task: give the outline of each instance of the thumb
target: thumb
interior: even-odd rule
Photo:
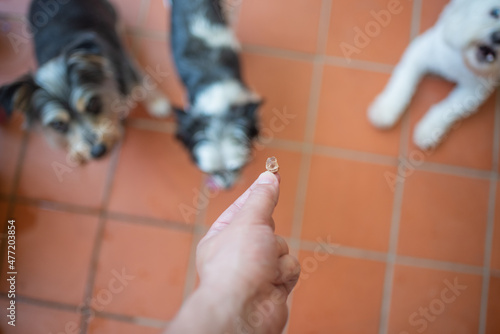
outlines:
[[[276,175],[270,172],[264,172],[259,177],[256,182],[255,186],[252,190],[248,198],[240,211],[235,218],[235,221],[240,221],[247,222],[251,224],[260,224],[267,225],[274,227],[271,217],[274,210],[277,204],[279,196],[279,182]]]

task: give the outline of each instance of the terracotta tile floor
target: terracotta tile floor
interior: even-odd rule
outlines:
[[[284,235],[303,266],[303,274],[290,302],[291,317],[285,333],[394,334],[500,333],[500,184],[498,180],[500,149],[500,101],[493,96],[478,114],[463,122],[435,152],[423,154],[410,142],[413,126],[426,110],[450,91],[452,85],[437,78],[426,78],[402,123],[385,133],[372,129],[365,116],[367,106],[384,85],[407,43],[419,32],[433,25],[446,0],[405,1],[381,28],[372,16],[395,3],[389,0],[227,0],[243,49],[243,69],[248,82],[267,100],[261,111],[264,137],[255,148],[255,158],[232,191],[212,194],[203,187],[204,176],[192,165],[179,143],[174,140],[172,119],[154,120],[139,106],[128,119],[126,139],[107,158],[70,171],[58,179],[52,163],[66,164],[66,155],[45,142],[38,131],[24,133],[20,114],[0,128],[0,216],[3,229],[9,217],[17,220],[18,313],[17,328],[7,325],[4,313],[7,306],[6,255],[2,246],[0,281],[0,333],[160,333],[197,283],[194,259],[194,247],[208,226],[262,171],[266,157],[276,154],[282,167],[282,198],[274,216],[278,233]],[[177,105],[186,100],[171,61],[165,28],[169,19],[161,0],[113,0],[123,14],[127,30],[126,37],[139,63],[147,70],[158,70],[167,74],[158,83]],[[0,5],[0,83],[7,82],[35,68],[31,46],[21,18],[27,6],[27,0],[1,0]],[[346,58],[340,45],[353,44],[357,29],[371,29],[379,34]],[[9,32],[19,37],[15,45],[9,42]],[[394,181],[398,172],[407,177]]]

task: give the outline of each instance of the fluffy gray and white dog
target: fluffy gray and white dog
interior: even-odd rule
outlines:
[[[186,111],[175,108],[178,126],[177,135],[189,151],[194,161],[201,170],[210,175],[209,184],[216,188],[230,188],[251,156],[252,140],[258,135],[258,116],[257,111],[261,103],[260,98],[245,85],[241,75],[239,54],[240,46],[224,14],[221,0],[172,0],[171,41],[174,58],[177,70],[188,92],[189,105]]]
[[[117,31],[118,19],[116,12],[107,0],[34,0],[31,4],[28,18],[32,29],[36,56],[39,67],[35,74],[28,74],[14,82],[0,88],[0,104],[9,115],[16,109],[24,112],[29,123],[34,122],[42,125],[44,132],[56,142],[68,150],[72,161],[81,162],[101,157],[121,138],[123,131],[122,121],[128,96],[135,87],[141,85],[143,78],[124,48]],[[166,115],[170,109],[169,101],[157,89],[150,91],[145,101],[150,112],[156,115]]]
[[[369,109],[368,116],[372,123],[379,128],[390,128],[400,119],[409,104],[420,81],[426,73],[433,73],[458,84],[452,93],[443,101],[433,106],[416,127],[413,139],[416,145],[423,149],[429,149],[437,146],[452,127],[454,123],[474,113],[495,90],[500,77],[500,0],[452,0],[444,10],[436,25],[414,40],[397,66],[389,83]]]

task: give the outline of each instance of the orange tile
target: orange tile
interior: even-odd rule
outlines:
[[[486,170],[491,170],[492,164],[495,100],[492,96],[479,110],[476,114],[456,124],[455,129],[451,131],[441,144],[433,151],[424,152],[426,156],[425,161],[455,165]],[[412,140],[416,124],[417,124],[433,105],[441,101],[451,92],[453,85],[439,78],[431,77],[425,79],[417,91],[417,93],[408,111],[410,114],[411,132],[409,148],[409,153],[419,152],[419,150]]]
[[[385,74],[329,66],[325,66],[316,126],[315,142],[318,144],[394,156],[398,155],[401,126],[399,125],[393,130],[381,131],[372,126],[369,122],[367,116],[367,109],[376,97],[383,89],[389,77]],[[360,90],[360,83],[364,84]]]
[[[67,311],[32,305],[21,302],[16,302],[16,326],[14,327],[8,325],[6,319],[0,322],[0,331],[4,334],[33,333],[78,333],[81,319],[79,314]],[[8,301],[5,299],[0,299],[0,305],[3,311],[8,307]],[[3,312],[4,316],[5,317],[6,312]]]
[[[269,137],[271,132],[276,138],[300,141],[304,140],[305,126],[307,119],[310,87],[312,78],[312,64],[308,62],[271,57],[245,53],[242,58],[244,73],[249,85],[262,97],[265,103],[260,111],[263,130],[262,134]]]
[[[487,319],[486,334],[493,334],[500,333],[500,320],[498,316],[500,313],[500,277],[491,276],[490,279],[488,306]]]
[[[143,1],[129,0],[110,0],[110,1],[118,12],[121,20],[128,27],[137,27],[139,24],[139,15],[141,11],[141,5]]]
[[[498,183],[497,188],[496,204],[495,219],[495,223],[493,235],[492,256],[491,262],[491,266],[493,269],[500,270],[500,196],[498,196],[500,189],[500,183]]]
[[[128,133],[123,145],[111,192],[109,207],[111,211],[188,223],[192,223],[195,217],[186,220],[181,211],[181,204],[189,205],[197,200],[197,190],[201,184],[202,176],[191,161],[186,150],[175,139],[173,135],[129,128]]]
[[[0,84],[11,82],[23,75],[33,71],[36,68],[32,43],[32,39],[26,24],[22,21],[6,20],[0,19]],[[19,2],[15,0],[16,6],[20,11],[24,11],[23,1]],[[14,0],[8,0],[7,2],[14,4]],[[2,1],[2,7],[4,1]]]
[[[311,241],[324,241],[329,240],[333,243],[338,243],[345,246],[356,247],[381,251],[386,251],[388,246],[390,225],[392,216],[393,194],[385,178],[385,173],[395,173],[395,167],[368,164],[320,156],[313,156],[309,179],[305,211],[302,227],[302,238]]]
[[[150,115],[146,108],[144,97],[144,93],[147,88],[143,86],[141,90],[133,91],[129,96],[127,102],[128,106],[131,108],[127,117],[129,119],[146,119],[169,123],[174,122],[174,117],[160,118]],[[162,81],[168,78],[163,79],[160,74],[165,71],[161,64],[158,69],[154,66],[145,63],[138,65],[144,76],[154,79],[153,80],[161,91],[165,90],[161,86]],[[126,34],[127,40],[130,50],[138,49],[133,47],[135,37],[131,34]],[[139,57],[135,60],[139,63]],[[134,58],[137,52],[134,52]]]
[[[13,216],[16,221],[16,269],[18,273],[16,283],[18,294],[33,298],[69,304],[77,306],[83,302],[94,239],[97,228],[97,217],[39,209],[30,206],[18,205]],[[5,276],[8,271],[7,265],[4,261],[2,273],[2,291],[8,291]]]
[[[432,26],[437,22],[438,18],[445,6],[445,5],[449,3],[449,0],[422,0],[421,18],[420,23],[420,31],[423,32]]]
[[[480,276],[404,266],[396,266],[392,293],[389,329],[389,334],[416,333],[440,334],[445,333],[471,333],[478,332],[482,281]],[[450,287],[455,287],[455,293]]]
[[[261,45],[276,48],[280,48],[302,52],[315,53],[317,46],[320,16],[321,15],[322,1],[318,0],[276,0],[272,1],[260,0],[243,1],[241,5],[241,11],[238,18],[237,33],[241,42],[245,44]]]
[[[191,237],[188,233],[141,225],[109,221],[106,226],[101,249],[93,294],[92,307],[98,311],[116,313],[125,315],[167,320],[173,317],[181,305],[183,296],[183,291],[189,256]]]
[[[8,20],[4,20],[0,19],[0,85],[8,84],[13,82],[18,78],[29,72],[32,72],[35,67],[31,37],[28,33],[26,28],[26,24],[20,21]],[[12,190],[15,170],[19,156],[18,156],[23,135],[22,126],[24,116],[19,112],[13,115],[10,121],[6,124],[0,124],[0,150],[2,157],[0,165],[0,194],[10,194]],[[9,1],[2,1],[2,11],[6,11],[23,12],[28,1]]]
[[[328,40],[327,55],[345,58],[347,62],[353,60],[361,60],[393,64],[397,63],[409,43],[412,8],[412,2],[385,0],[360,0],[356,1],[346,0],[332,1],[332,7]]]
[[[14,184],[14,179],[16,172],[23,135],[22,127],[23,117],[21,114],[14,114],[8,124],[0,124],[0,151],[2,155],[0,166],[0,194],[9,195],[12,193]]]
[[[55,201],[83,206],[96,207],[101,206],[109,166],[110,154],[100,160],[95,160],[83,165],[74,167],[71,163],[67,163],[67,152],[60,148],[51,146],[41,133],[37,130],[33,130],[30,135],[21,175],[19,187],[17,191],[19,195],[31,198]]]
[[[145,73],[150,75],[158,84],[162,90],[169,98],[172,104],[182,107],[187,99],[185,96],[185,91],[175,68],[169,45],[166,40],[160,40],[145,38],[139,38],[137,42],[137,58]]]
[[[207,192],[208,195],[214,196],[210,201],[206,215],[206,223],[211,224],[251,185],[260,174],[265,171],[265,162],[268,156],[276,156],[280,165],[281,186],[280,191],[280,199],[273,216],[276,226],[276,233],[280,235],[290,236],[292,225],[294,210],[301,158],[301,154],[287,151],[267,148],[256,150],[254,159],[247,167],[237,185],[229,191],[220,192],[216,195]]]
[[[165,330],[158,328],[154,328],[136,325],[131,323],[119,322],[114,320],[102,318],[97,317],[91,320],[89,327],[88,334],[128,334],[161,334]]]
[[[484,259],[484,248],[487,218],[489,187],[489,181],[473,179],[418,171],[406,179],[402,210],[400,228],[398,254],[482,266]]]
[[[170,4],[165,8],[163,0],[153,0],[150,1],[148,13],[145,21],[143,25],[143,28],[149,31],[153,31],[165,33],[167,35],[170,28],[170,14],[171,16]]]
[[[302,268],[301,278],[294,294],[290,317],[289,334],[300,333],[339,333],[362,334],[378,332],[380,311],[385,265],[378,262],[333,256],[303,251],[300,255],[300,260]]]

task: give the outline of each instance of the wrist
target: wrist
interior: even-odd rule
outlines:
[[[246,294],[241,291],[222,291],[211,286],[201,285],[188,299],[180,311],[169,327],[167,333],[173,334],[190,333],[216,334],[225,333],[232,333],[238,324],[238,319],[244,311],[248,301]]]

